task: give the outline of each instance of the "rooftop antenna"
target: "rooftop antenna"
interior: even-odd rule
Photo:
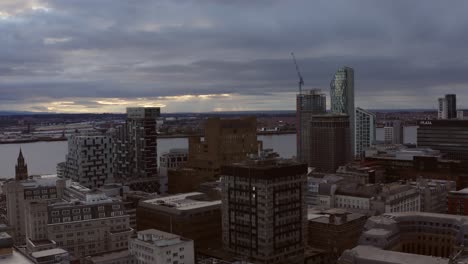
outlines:
[[[293,52],[291,52],[291,55],[293,59],[296,69],[299,79],[298,85],[299,87],[299,94],[302,94],[302,86],[304,85],[304,81],[299,69],[299,67],[296,60],[295,56]]]

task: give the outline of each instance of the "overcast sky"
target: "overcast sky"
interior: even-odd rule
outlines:
[[[338,67],[345,65],[355,68],[355,84],[356,106],[369,109],[436,108],[437,97],[449,93],[457,93],[459,107],[467,107],[468,71],[468,1],[412,0],[391,1],[325,0],[321,1],[261,0],[126,0],[0,0],[0,110],[50,111],[55,112],[123,112],[127,106],[161,106],[163,112],[187,112],[241,110],[291,110],[295,108],[295,96],[298,81],[290,51],[295,51],[305,82],[305,88],[320,88],[328,93],[330,80]]]

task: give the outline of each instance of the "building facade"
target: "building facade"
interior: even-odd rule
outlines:
[[[447,200],[447,206],[448,204],[447,212],[448,214],[459,215],[468,215],[468,188],[467,188],[456,191],[454,190],[448,193]]]
[[[447,119],[456,119],[457,117],[457,104],[456,95],[454,94],[446,94],[445,97],[446,102],[447,106]]]
[[[256,263],[304,263],[304,250],[306,242],[306,228],[307,215],[305,202],[307,165],[290,161],[272,160],[254,160],[222,167],[222,200],[223,246],[229,251],[247,258]]]
[[[140,231],[148,229],[155,229],[179,235],[194,240],[196,248],[219,248],[221,243],[221,200],[207,200],[204,194],[197,192],[192,192],[140,201],[137,210],[137,229]]]
[[[355,117],[356,121],[355,126],[355,144],[354,157],[358,159],[363,159],[365,152],[365,150],[374,144],[376,139],[376,116],[372,113],[361,108],[357,107],[356,110]]]
[[[316,115],[312,117],[310,131],[310,162],[309,166],[314,167],[316,171],[333,172],[337,170],[339,166],[341,166],[351,161],[352,152],[351,136],[350,117],[345,115]]]
[[[296,117],[297,153],[297,157],[299,161],[309,163],[310,149],[310,122],[313,115],[322,114],[326,114],[326,96],[320,89],[309,90],[309,93],[302,93],[297,95],[296,100]]]
[[[175,169],[180,168],[186,166],[188,158],[188,149],[170,149],[170,151],[162,154],[160,158],[159,169],[159,173],[160,193],[167,193],[168,189],[168,175],[170,169]]]
[[[448,108],[447,101],[445,97],[441,98],[438,98],[438,119],[448,119]]]
[[[130,254],[135,258],[136,263],[143,264],[164,263],[195,264],[194,241],[177,235],[153,229],[147,229],[149,230],[139,231],[136,238],[130,240],[129,249]]]
[[[342,67],[338,69],[333,78],[330,85],[330,91],[331,113],[334,114],[344,114],[349,116],[349,124],[351,139],[350,137],[351,145],[351,149],[354,153],[355,145],[355,115],[354,92],[354,70],[349,67]]]
[[[112,137],[105,135],[84,135],[76,134],[69,137],[68,142],[68,153],[66,156],[66,169],[64,175],[64,177],[89,188],[98,188],[106,183],[114,182],[113,173],[113,146]]]

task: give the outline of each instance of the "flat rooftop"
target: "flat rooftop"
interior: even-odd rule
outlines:
[[[32,257],[37,258],[45,257],[48,256],[52,256],[56,255],[65,254],[69,252],[61,248],[53,248],[55,249],[44,250],[31,253]]]
[[[347,259],[351,257],[355,259],[362,260],[357,262],[358,263],[377,263],[386,264],[384,263],[393,264],[449,264],[449,259],[444,258],[413,254],[398,252],[394,251],[384,250],[370,246],[364,246],[360,245],[350,250],[345,251],[341,258]]]
[[[140,205],[145,206],[154,206],[162,208],[170,208],[175,209],[181,211],[185,211],[202,208],[213,206],[221,206],[221,200],[208,201],[200,200],[196,200],[204,196],[204,194],[200,192],[189,192],[191,193],[186,193],[157,198],[153,199],[147,200],[140,202]]]

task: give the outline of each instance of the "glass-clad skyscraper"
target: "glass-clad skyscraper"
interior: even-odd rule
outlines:
[[[351,149],[354,155],[356,153],[355,142],[355,118],[354,95],[354,70],[349,67],[341,67],[336,72],[330,85],[331,109],[332,114],[345,114],[349,116],[349,120],[351,133]]]

